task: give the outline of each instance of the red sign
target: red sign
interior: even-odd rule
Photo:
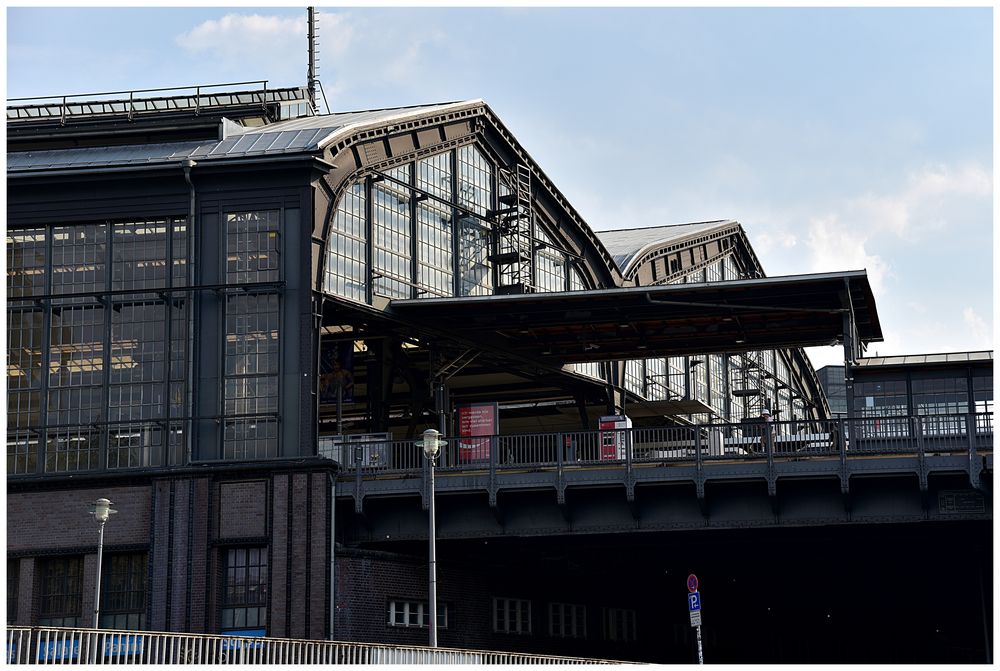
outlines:
[[[491,437],[498,433],[498,407],[496,403],[458,406],[458,432],[459,442],[457,459],[459,463],[464,463],[488,461],[490,457],[490,451]]]
[[[694,593],[698,591],[699,584],[698,579],[695,574],[690,574],[687,579],[687,587],[690,593]]]

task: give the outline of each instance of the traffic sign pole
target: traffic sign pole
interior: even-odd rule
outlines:
[[[696,575],[690,574],[687,579],[689,614],[692,626],[696,628],[696,632],[698,655],[698,664],[704,664],[701,630],[701,604],[699,588],[699,583]]]

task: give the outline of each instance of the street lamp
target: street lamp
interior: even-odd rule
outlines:
[[[95,585],[94,613],[93,628],[98,629],[99,625],[100,598],[101,584],[101,574],[103,550],[104,527],[110,515],[119,512],[111,507],[114,505],[106,498],[100,498],[91,505],[91,512],[99,525],[99,531]]]
[[[436,543],[435,520],[435,498],[434,475],[435,459],[438,454],[443,441],[438,430],[430,428],[423,432],[423,440],[417,441],[417,445],[422,448],[424,454],[428,461],[429,473],[429,612],[429,643],[430,647],[437,647],[437,596],[436,573]]]

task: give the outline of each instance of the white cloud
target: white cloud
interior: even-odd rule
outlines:
[[[982,349],[992,349],[993,345],[993,337],[991,325],[985,320],[971,307],[965,307],[962,313],[963,321],[972,342]]]
[[[207,20],[187,32],[177,36],[176,41],[178,45],[192,54],[206,54],[226,60],[234,60],[256,55],[269,57],[284,53],[287,48],[296,46],[301,50],[305,50],[306,22],[299,17],[287,17],[235,14],[228,14],[217,20]]]
[[[866,194],[848,203],[847,212],[869,225],[869,230],[889,232],[897,236],[915,239],[929,233],[936,233],[950,224],[961,224],[961,214],[954,209],[957,200],[968,199],[974,201],[992,197],[992,175],[978,164],[968,164],[955,167],[940,164],[928,166],[908,177],[906,185],[897,192],[886,194]]]

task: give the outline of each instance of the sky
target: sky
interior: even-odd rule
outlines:
[[[868,356],[993,349],[993,8],[975,8],[501,8],[321,7],[319,11],[319,75],[331,109],[344,111],[483,98],[594,230],[603,230],[724,219],[740,221],[769,276],[867,269],[875,296],[885,342],[869,345]],[[230,7],[156,8],[8,7],[7,12],[7,98],[259,80],[278,86],[303,85],[306,77],[305,8]],[[843,362],[842,347],[808,349],[815,368]]]

